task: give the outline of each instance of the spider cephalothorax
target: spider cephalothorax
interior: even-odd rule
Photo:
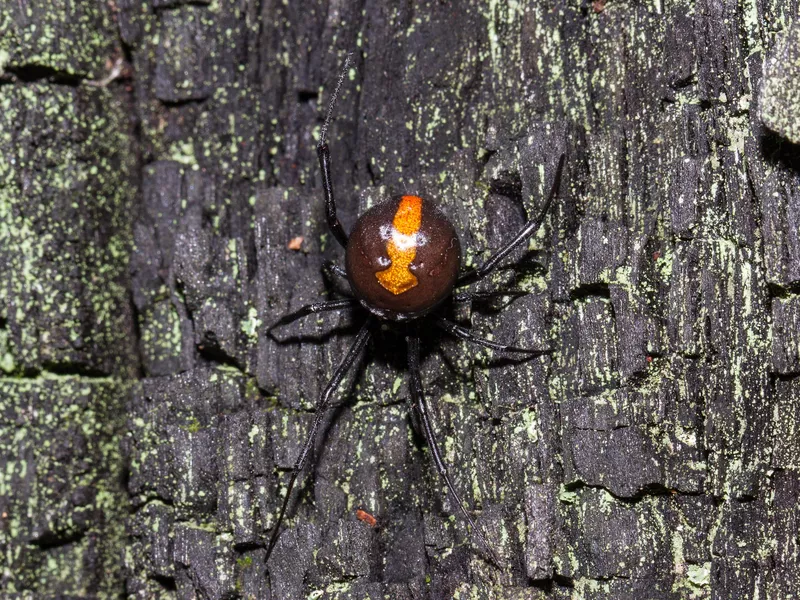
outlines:
[[[396,196],[371,208],[359,217],[349,237],[337,218],[330,166],[330,153],[326,137],[336,99],[349,66],[348,56],[331,99],[317,149],[322,175],[327,223],[333,235],[346,252],[346,269],[330,266],[331,270],[349,282],[353,297],[311,304],[279,320],[270,329],[317,312],[351,309],[367,309],[368,315],[353,344],[334,373],[316,405],[316,414],[299,456],[295,463],[277,521],[272,532],[266,555],[267,561],[274,548],[296,479],[306,464],[324,414],[335,391],[368,342],[375,323],[403,323],[408,350],[409,388],[412,406],[418,417],[435,466],[466,519],[496,564],[499,560],[482,533],[476,526],[450,479],[439,448],[431,421],[420,374],[420,324],[433,325],[458,338],[501,352],[513,352],[536,356],[545,352],[501,344],[476,336],[468,329],[448,320],[440,309],[454,296],[454,290],[487,276],[510,252],[536,233],[557,191],[565,156],[560,157],[550,193],[536,217],[527,222],[517,235],[479,267],[460,272],[461,247],[456,231],[445,215],[430,201],[415,195]],[[487,295],[467,292],[457,295],[463,300]]]

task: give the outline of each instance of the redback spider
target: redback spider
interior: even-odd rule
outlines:
[[[327,224],[334,237],[345,250],[345,268],[328,266],[334,273],[346,279],[352,291],[352,297],[311,304],[283,317],[270,327],[268,331],[314,313],[352,309],[366,310],[368,314],[352,345],[330,379],[316,405],[315,416],[301,451],[294,465],[279,515],[272,532],[264,561],[268,560],[275,546],[295,482],[307,462],[321,423],[334,393],[369,341],[372,329],[378,322],[402,329],[407,343],[411,404],[417,415],[436,468],[471,528],[497,565],[500,561],[483,534],[476,526],[449,477],[432,425],[420,375],[420,326],[432,324],[456,338],[497,351],[536,356],[549,352],[501,344],[476,336],[468,329],[450,321],[441,314],[447,300],[464,300],[485,297],[486,293],[453,294],[455,289],[480,280],[494,270],[502,260],[538,230],[558,190],[564,159],[561,154],[550,193],[536,217],[528,221],[512,240],[495,252],[481,266],[460,272],[460,242],[452,224],[431,201],[412,195],[397,196],[372,207],[359,217],[349,238],[337,217],[327,135],[336,101],[350,64],[348,55],[329,104],[317,147],[317,153],[322,174]],[[515,295],[514,291],[498,295]]]

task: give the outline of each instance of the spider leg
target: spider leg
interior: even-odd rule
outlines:
[[[285,515],[292,491],[298,476],[305,466],[314,443],[319,427],[329,405],[331,399],[348,370],[352,367],[370,338],[372,319],[368,319],[357,335],[355,340],[342,361],[335,371],[320,397],[315,408],[315,416],[303,447],[294,465],[287,489],[278,518],[274,526],[264,561],[267,562],[277,541],[281,525]]]
[[[410,390],[413,406],[419,416],[427,443],[429,447],[437,470],[445,482],[450,492],[470,526],[471,530],[476,534],[496,565],[501,566],[498,556],[474,521],[466,509],[448,474],[447,468],[442,459],[440,451],[429,416],[429,412],[422,385],[420,370],[420,344],[418,336],[409,336],[406,338],[408,349],[408,362],[410,374]]]
[[[484,264],[476,268],[472,268],[461,274],[456,282],[456,286],[462,286],[484,277],[489,273],[511,252],[535,233],[539,228],[553,200],[558,193],[565,157],[563,153],[560,158],[551,190],[542,208],[536,216],[528,222],[512,240],[493,254]]]
[[[328,273],[332,273],[342,278],[347,279],[347,274],[345,270],[330,260],[325,260],[323,264],[323,270]]]
[[[320,135],[317,151],[318,158],[322,174],[322,181],[325,200],[326,217],[329,229],[343,248],[347,246],[348,237],[337,216],[330,163],[330,153],[327,141],[327,132],[332,119],[332,114],[342,85],[351,63],[351,54],[348,54],[329,103],[327,114]]]
[[[539,356],[551,353],[551,350],[540,350],[530,349],[509,345],[500,344],[475,335],[469,329],[451,322],[443,318],[439,318],[435,320],[437,326],[448,333],[459,339],[479,345],[496,351],[524,353],[530,356]]]
[[[322,143],[317,147],[317,152],[322,173],[323,187],[325,199],[326,218],[329,227],[333,235],[344,249],[347,245],[348,237],[336,214],[336,208],[331,174],[330,169],[330,152],[327,143]]]
[[[358,301],[352,298],[341,299],[323,302],[308,304],[295,311],[284,316],[270,326],[267,330],[268,333],[278,327],[286,325],[308,315],[322,312],[342,310],[358,306]]]
[[[452,295],[454,302],[471,302],[477,300],[489,300],[502,297],[511,297],[515,298],[524,296],[529,294],[529,292],[518,290],[508,290],[504,291],[500,290],[495,291],[477,292],[459,292]]]

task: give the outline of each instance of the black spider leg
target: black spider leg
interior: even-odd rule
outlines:
[[[287,489],[278,518],[274,526],[264,560],[267,562],[277,541],[281,525],[285,515],[292,491],[299,474],[305,466],[314,443],[320,425],[329,406],[330,400],[347,372],[354,364],[370,338],[371,332],[372,319],[370,318],[362,327],[344,358],[337,368],[317,402],[314,419],[302,449],[294,465]]]
[[[560,158],[551,190],[543,206],[535,218],[531,219],[510,242],[496,252],[482,265],[476,268],[471,268],[459,276],[455,286],[462,286],[484,277],[490,272],[510,253],[538,230],[553,200],[558,193],[565,157],[563,153]]]
[[[414,335],[406,338],[408,349],[408,362],[410,374],[410,391],[413,407],[417,412],[420,419],[426,440],[431,452],[436,469],[445,482],[452,496],[469,524],[471,529],[479,538],[484,547],[490,555],[494,563],[499,567],[500,563],[498,556],[465,508],[463,501],[454,487],[442,458],[429,416],[429,412],[422,385],[420,370],[420,342],[418,336]]]
[[[282,317],[267,329],[268,334],[274,329],[281,326],[287,325],[303,317],[316,313],[342,310],[359,306],[358,301],[352,298],[347,298],[309,304],[304,306],[297,310]]]
[[[510,297],[515,298],[525,296],[529,294],[529,292],[520,290],[494,290],[496,291],[474,292],[458,292],[453,294],[452,297],[455,302],[468,302],[494,299],[500,297]]]
[[[342,278],[347,279],[347,274],[345,270],[330,260],[325,260],[323,263],[323,270],[327,273],[332,273]]]
[[[475,335],[471,330],[451,322],[443,318],[439,318],[435,320],[437,326],[448,333],[461,340],[473,343],[496,351],[507,352],[523,353],[533,357],[551,353],[551,350],[545,350],[529,349],[516,346],[500,344]]]
[[[325,201],[326,218],[330,231],[344,249],[347,245],[348,237],[337,216],[330,164],[330,153],[327,141],[327,132],[330,125],[334,108],[342,85],[351,63],[352,54],[348,54],[328,106],[327,114],[320,133],[320,137],[317,147],[317,152],[322,175],[322,179]]]

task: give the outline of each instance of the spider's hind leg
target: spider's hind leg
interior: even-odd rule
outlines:
[[[463,501],[454,486],[449,476],[447,468],[443,461],[441,453],[429,416],[429,410],[424,394],[420,371],[420,339],[416,336],[410,336],[406,338],[408,349],[408,363],[410,374],[409,388],[413,406],[418,416],[437,471],[446,484],[453,498],[470,526],[471,531],[477,535],[482,545],[490,555],[492,561],[496,566],[501,567],[500,561],[496,552],[476,524],[466,509]]]
[[[345,375],[355,363],[370,338],[371,332],[372,320],[370,317],[357,334],[356,339],[339,365],[321,395],[316,405],[314,419],[301,451],[294,465],[285,496],[276,522],[271,535],[264,561],[268,561],[278,539],[278,534],[288,506],[293,488],[297,479],[307,462],[321,423],[326,413],[326,409],[330,408],[330,402],[334,394]]]

